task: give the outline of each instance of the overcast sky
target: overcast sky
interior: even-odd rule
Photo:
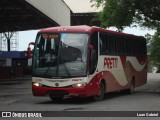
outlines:
[[[101,10],[99,9],[98,9],[91,7],[92,3],[90,3],[90,0],[64,0],[68,5],[72,11],[76,13],[77,12],[96,12]],[[20,51],[27,50],[28,44],[30,42],[31,42],[35,41],[36,35],[38,31],[39,30],[33,30],[31,31],[27,31],[19,32],[19,49]],[[153,35],[154,33],[154,31],[150,31],[146,29],[136,28],[131,28],[127,27],[123,32],[136,35],[143,36],[148,33]],[[111,28],[111,30],[116,30],[112,28]]]

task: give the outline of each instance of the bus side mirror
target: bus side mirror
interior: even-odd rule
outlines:
[[[91,60],[94,60],[96,55],[96,53],[94,49],[93,45],[90,44],[88,47],[90,51],[91,55]]]
[[[88,48],[92,50],[93,49],[93,45],[89,45]]]
[[[36,43],[32,42],[30,43],[29,44],[27,50],[27,58],[30,59],[31,57],[31,49],[30,45],[36,45],[34,44]]]

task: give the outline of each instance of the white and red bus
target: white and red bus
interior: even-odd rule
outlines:
[[[57,100],[61,99],[66,96],[86,97],[93,96],[94,100],[102,100],[105,93],[116,91],[126,90],[130,93],[134,92],[134,88],[143,85],[147,82],[147,60],[146,45],[146,41],[144,37],[121,33],[108,30],[96,27],[82,26],[67,26],[62,27],[56,27],[43,29],[38,32],[34,46],[33,65],[32,90],[34,96],[44,96],[48,95],[53,100]]]

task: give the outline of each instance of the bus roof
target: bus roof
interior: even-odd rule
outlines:
[[[44,32],[42,33],[51,32],[74,32],[89,33],[95,31],[99,31],[109,33],[116,35],[119,35],[131,37],[140,37],[145,38],[142,36],[138,36],[131,34],[130,34],[119,32],[114,31],[105,29],[103,28],[92,26],[81,25],[79,26],[63,26],[53,27],[41,29],[40,32],[40,33]]]

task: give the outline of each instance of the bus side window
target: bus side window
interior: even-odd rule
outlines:
[[[111,55],[115,55],[116,53],[116,36],[115,36],[111,34],[109,36],[109,50]]]
[[[119,49],[118,47],[119,53],[120,55],[124,55],[124,41],[123,37],[119,36],[118,39],[118,43]]]
[[[107,43],[108,45],[107,38],[107,34],[103,33],[100,33],[99,37],[100,49],[100,55],[103,55],[108,54]]]
[[[90,59],[90,63],[89,61],[90,65],[89,64],[90,68],[90,71],[89,69],[90,74],[93,74],[95,71],[97,67],[98,57],[98,32],[94,32],[93,34],[92,32],[90,43],[93,47],[94,48],[90,50],[90,55],[91,53],[90,57],[91,55]]]

